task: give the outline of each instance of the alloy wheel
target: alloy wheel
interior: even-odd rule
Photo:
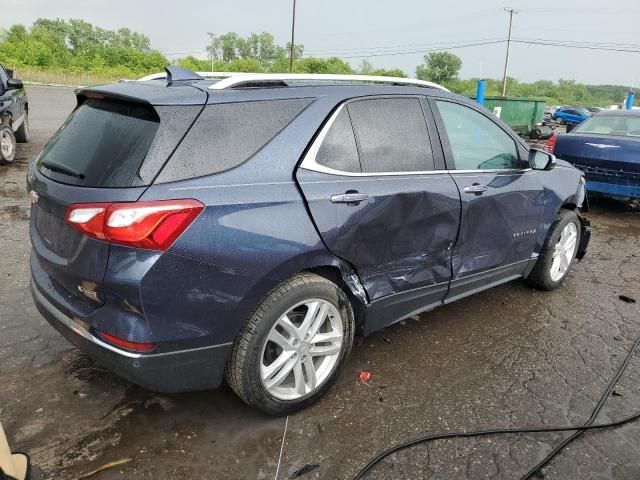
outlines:
[[[271,396],[281,400],[296,400],[312,393],[329,378],[340,358],[344,339],[343,321],[339,311],[331,302],[318,298],[306,300],[296,305],[290,309],[275,322],[268,335],[262,350],[260,369],[260,374],[263,386]]]
[[[562,279],[566,274],[570,266],[574,256],[577,245],[578,232],[576,224],[572,222],[566,225],[563,229],[554,248],[554,251],[552,257],[553,261],[550,270],[550,274],[552,281],[556,282]]]
[[[12,158],[14,150],[14,145],[11,136],[9,132],[5,130],[0,131],[0,149],[2,152],[3,157],[8,159]]]

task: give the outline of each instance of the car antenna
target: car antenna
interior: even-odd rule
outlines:
[[[165,70],[167,73],[166,79],[167,81],[167,85],[171,85],[172,82],[177,81],[202,80],[204,78],[192,71],[178,66],[166,66]]]

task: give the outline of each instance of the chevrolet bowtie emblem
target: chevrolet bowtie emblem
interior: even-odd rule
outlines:
[[[592,143],[586,142],[586,145],[588,145],[592,146],[596,148],[602,149],[611,148],[619,148],[619,146],[618,145],[602,144],[596,143]]]

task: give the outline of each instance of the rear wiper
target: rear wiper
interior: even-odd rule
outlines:
[[[84,179],[84,174],[67,166],[51,161],[44,161],[40,164],[49,170],[53,171],[70,176],[80,179]]]

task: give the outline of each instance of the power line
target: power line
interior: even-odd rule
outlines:
[[[488,38],[478,38],[467,40],[453,40],[446,42],[416,43],[412,43],[401,45],[383,45],[368,47],[329,48],[323,49],[310,49],[309,52],[317,53],[332,52],[353,52],[372,53],[368,50],[378,50],[382,51],[390,49],[403,48],[410,48],[423,47],[425,48],[443,45],[454,44],[469,42],[481,42],[497,40],[504,40],[503,37],[490,37]]]
[[[543,38],[534,38],[518,37],[519,40],[529,41],[544,42],[550,42],[566,44],[572,44],[592,46],[615,47],[621,47],[640,48],[640,44],[608,42],[586,41],[567,40],[563,40]]]
[[[430,52],[451,50],[471,47],[504,43],[507,41],[503,39],[502,40],[479,42],[438,47],[429,48],[425,48],[417,50],[390,52],[385,52],[365,54],[355,55],[326,55],[329,56],[336,56],[343,59],[354,58],[364,58],[384,56],[392,56],[410,54],[417,54]]]
[[[304,58],[314,57],[319,53],[324,54],[324,58],[328,57],[351,58],[359,58],[381,56],[393,56],[398,55],[426,53],[436,51],[442,51],[452,49],[456,49],[487,45],[505,43],[506,39],[495,39],[497,40],[479,41],[470,41],[467,43],[442,43],[424,44],[424,48],[408,50],[388,51],[381,51],[365,52],[361,53],[353,52],[348,55],[342,55],[338,52],[329,51],[325,52],[304,52],[302,56]],[[172,52],[160,52],[166,55],[175,55],[201,53],[206,53],[208,50],[194,51]],[[275,59],[280,57],[267,57]]]
[[[352,48],[310,51],[304,52],[301,58],[321,58],[336,57],[344,59],[392,56],[427,53],[437,51],[441,51],[507,43],[509,39],[499,38],[487,39],[470,40],[466,42],[440,42],[389,46],[388,48],[400,48],[396,50],[385,50],[388,47]],[[580,41],[518,37],[512,37],[510,42],[521,44],[583,49],[629,53],[640,53],[640,44],[628,44],[609,42],[584,42]],[[208,50],[189,50],[191,51],[167,52],[161,52],[165,55],[188,55],[208,52]],[[269,59],[276,59],[281,57],[269,57]],[[413,47],[417,47],[405,49],[401,47]],[[348,54],[343,54],[341,50]]]
[[[543,13],[548,14],[565,13],[569,13],[573,15],[578,14],[608,14],[612,15],[629,14],[640,14],[640,9],[628,8],[617,8],[613,9],[609,7],[600,8],[596,7],[588,8],[590,7],[570,8],[557,8],[553,7],[549,8],[531,8],[525,7],[520,9],[520,11],[531,13]]]
[[[527,40],[519,40],[513,39],[512,42],[521,44],[536,45],[549,46],[571,48],[593,50],[608,51],[628,53],[640,53],[640,45],[638,49],[624,48],[618,48],[594,45],[586,45],[565,43],[555,42],[537,41]]]

